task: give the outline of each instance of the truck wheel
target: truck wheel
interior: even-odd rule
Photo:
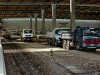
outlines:
[[[81,50],[78,42],[76,45],[76,50],[79,51]]]
[[[96,52],[96,49],[91,49],[92,52]]]
[[[50,45],[50,40],[48,38],[48,45]]]
[[[50,45],[51,47],[52,44],[50,39],[48,39],[48,45]]]
[[[66,49],[66,41],[64,39],[63,44],[63,48]]]
[[[55,40],[52,40],[52,46],[57,46],[55,44]]]
[[[70,50],[70,41],[68,40],[67,39],[66,43],[65,47],[66,45],[66,50]]]
[[[59,44],[56,39],[52,42],[54,43],[53,46],[58,47],[59,47]]]
[[[22,42],[22,37],[21,40]]]
[[[65,41],[64,39],[63,44],[63,48],[67,50],[70,50],[70,41],[69,40]]]
[[[24,40],[25,39],[21,38],[21,41],[24,42]]]
[[[57,47],[58,47],[58,45],[56,41],[55,40],[54,46]]]

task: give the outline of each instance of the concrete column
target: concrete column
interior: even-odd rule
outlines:
[[[75,29],[75,0],[70,0],[70,27],[72,31]]]
[[[37,18],[38,14],[36,13],[34,14],[35,22],[35,35],[37,35]]]
[[[42,23],[42,29],[41,29],[43,36],[45,33],[45,10],[43,9],[41,9],[41,13]]]
[[[30,29],[32,29],[32,16],[30,16]]]
[[[55,27],[56,29],[56,4],[52,4],[52,23],[53,27],[52,25],[52,31]]]

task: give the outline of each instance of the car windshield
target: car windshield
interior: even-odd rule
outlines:
[[[24,33],[32,33],[32,30],[24,30]]]
[[[55,33],[56,34],[60,35],[64,32],[70,32],[70,29],[58,29],[60,30],[56,30]]]

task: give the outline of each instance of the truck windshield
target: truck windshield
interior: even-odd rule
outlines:
[[[84,35],[91,36],[100,36],[100,30],[94,29],[85,29],[83,33]]]
[[[24,30],[24,33],[32,33],[32,30]]]
[[[56,30],[55,33],[56,34],[60,35],[64,32],[70,32],[70,29],[58,29],[60,30]]]

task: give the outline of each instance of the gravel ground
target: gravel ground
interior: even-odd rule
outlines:
[[[68,75],[67,72],[64,67],[67,66],[74,66],[78,68],[80,70],[81,70],[91,73],[100,72],[100,52],[98,49],[97,52],[88,52],[72,50],[68,50],[68,51],[61,48],[58,48],[49,46],[45,43],[33,43],[23,42],[25,43],[21,42],[16,42],[12,41],[14,42],[3,42],[3,44],[5,55],[5,59],[7,60],[5,60],[7,65],[11,65],[13,61],[10,61],[8,60],[13,60],[18,59],[15,61],[21,61],[16,64],[20,64],[26,62],[27,62],[26,64],[30,62],[31,60],[30,66],[28,68],[32,65],[32,66],[37,70],[35,71],[40,73],[34,75]],[[49,61],[52,59],[50,59],[52,54],[51,53],[51,48],[53,52],[53,58],[52,56],[53,60],[52,58],[53,61]],[[17,71],[19,73],[24,71]],[[32,74],[27,74],[23,73],[26,75],[30,75]],[[15,74],[10,74],[9,72],[9,75],[13,75]],[[88,74],[91,75],[96,75],[94,74]],[[60,64],[60,66],[59,66],[58,64]],[[15,68],[13,71],[15,70],[16,72]],[[26,68],[25,72],[27,70]],[[46,72],[46,74],[43,73]],[[9,71],[9,66],[8,69]],[[42,71],[41,69],[42,66]],[[31,68],[30,70],[32,71]],[[19,75],[21,74],[16,74]],[[99,75],[100,75],[100,74],[96,74]],[[43,65],[44,63],[44,67]],[[62,68],[61,66],[63,66]],[[12,56],[12,59],[11,58]],[[37,62],[34,62],[35,61]],[[13,70],[13,67],[12,68]]]

